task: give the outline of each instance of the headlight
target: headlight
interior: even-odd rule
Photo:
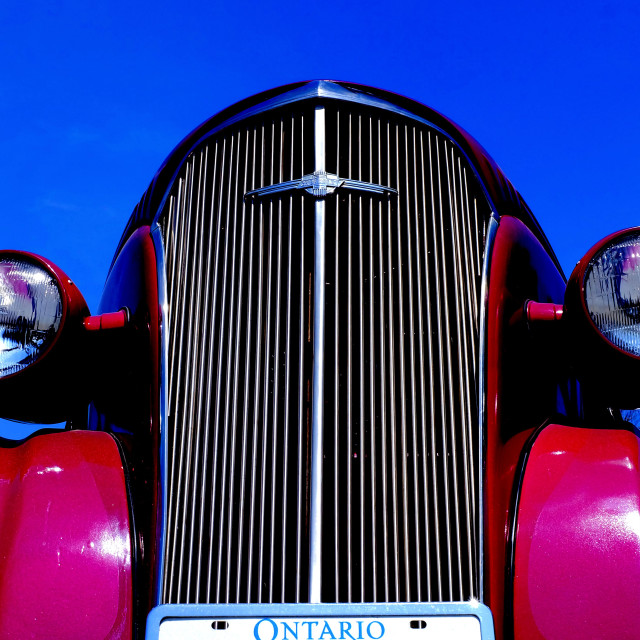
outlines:
[[[16,256],[0,258],[0,378],[19,372],[37,360],[51,346],[60,328],[63,314],[63,299],[55,278],[47,270],[33,262]]]
[[[613,234],[595,245],[577,265],[569,280],[565,297],[564,316],[566,323],[568,342],[573,348],[572,359],[584,384],[587,395],[602,396],[613,406],[621,407],[630,406],[637,407],[640,403],[640,228],[634,228]]]
[[[586,308],[594,324],[603,336],[619,349],[640,358],[640,233],[633,232],[602,248],[589,262],[585,271],[584,282],[584,295]]]
[[[22,421],[46,423],[60,422],[76,414],[86,399],[85,387],[87,383],[86,356],[83,321],[89,314],[86,302],[72,281],[56,266],[45,259],[30,253],[2,250],[0,254],[0,416]]]

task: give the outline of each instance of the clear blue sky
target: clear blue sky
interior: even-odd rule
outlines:
[[[336,78],[382,87],[422,101],[451,117],[476,137],[500,165],[538,217],[567,272],[591,245],[608,232],[640,223],[640,113],[640,4],[629,0],[574,3],[498,1],[317,2],[313,1],[106,2],[96,3],[33,0],[27,3],[3,2],[0,6],[0,120],[0,165],[2,246],[42,253],[63,268],[79,284],[92,310],[96,309],[106,272],[127,218],[165,156],[184,135],[215,112],[252,93],[300,79]]]

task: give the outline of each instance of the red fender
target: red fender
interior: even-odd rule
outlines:
[[[116,442],[109,434],[95,432],[68,431],[36,436],[11,448],[0,448],[0,638],[28,638],[102,640],[108,638],[129,639],[132,632],[132,598],[131,545],[127,494],[122,462]]]
[[[564,281],[551,257],[529,229],[518,219],[503,215],[497,231],[491,261],[487,326],[487,417],[485,497],[485,601],[493,612],[497,640],[509,635],[503,633],[504,612],[511,610],[505,590],[506,545],[513,483],[522,448],[532,432],[550,415],[561,412],[557,404],[557,389],[562,373],[558,361],[557,345],[545,336],[534,337],[526,328],[522,315],[526,300],[561,303],[564,295]],[[520,322],[512,322],[520,313]]]
[[[579,638],[583,640],[602,638],[637,638],[639,629],[640,595],[640,479],[639,456],[640,440],[635,432],[623,430],[595,429],[550,425],[541,431],[532,446],[525,469],[519,500],[515,549],[514,604],[515,639],[519,640]]]

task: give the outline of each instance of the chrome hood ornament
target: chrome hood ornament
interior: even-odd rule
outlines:
[[[253,190],[246,193],[244,198],[258,198],[291,191],[302,190],[316,198],[323,198],[335,192],[339,188],[375,194],[398,194],[395,189],[381,185],[356,180],[340,178],[339,176],[322,171],[315,171],[313,174],[308,174],[297,180],[287,181]]]

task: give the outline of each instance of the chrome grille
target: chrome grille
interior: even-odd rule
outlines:
[[[332,102],[327,107],[326,171],[348,178],[394,187],[398,196],[337,193],[326,198],[326,283],[325,402],[322,511],[322,601],[425,601],[462,600],[479,596],[480,534],[479,511],[480,436],[477,420],[477,361],[480,285],[485,229],[491,212],[475,177],[458,149],[436,128],[379,110]],[[221,131],[205,141],[187,158],[159,219],[165,242],[168,301],[168,514],[161,602],[303,602],[308,600],[313,299],[314,199],[299,192],[245,201],[244,193],[311,173],[314,169],[313,106],[296,112],[273,111]]]

